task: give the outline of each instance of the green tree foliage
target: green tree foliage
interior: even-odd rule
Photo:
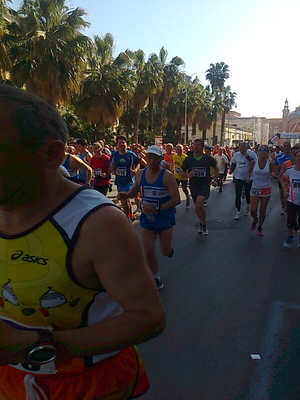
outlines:
[[[78,90],[82,79],[82,74],[85,64],[85,56],[92,42],[88,37],[81,34],[80,30],[90,25],[84,19],[86,12],[79,7],[73,10],[68,8],[63,0],[59,1],[53,0],[25,0],[12,19],[7,25],[10,41],[10,55],[12,66],[10,70],[12,82],[21,87],[23,86],[28,90],[40,96],[53,105],[59,104],[64,105],[70,103],[71,93]]]
[[[229,66],[223,62],[212,64],[206,72],[206,78],[211,85],[203,88],[198,79],[193,79],[182,71],[184,61],[177,55],[168,62],[168,52],[164,47],[147,57],[142,49],[134,51],[128,49],[115,56],[114,52],[115,42],[112,34],[108,33],[102,37],[96,36],[92,39],[81,32],[90,24],[85,20],[86,12],[80,7],[73,9],[68,7],[66,0],[24,0],[16,11],[10,8],[10,0],[0,0],[0,81],[24,88],[40,96],[47,101],[57,107],[67,122],[72,136],[79,137],[87,137],[90,142],[100,138],[112,138],[116,130],[125,132],[131,142],[143,141],[147,143],[153,139],[155,134],[165,136],[165,140],[176,143],[184,140],[182,129],[186,123],[192,125],[194,134],[197,126],[202,130],[204,139],[207,131],[213,123],[215,133],[218,116],[222,117],[221,134],[221,143],[224,135],[224,127],[225,115],[235,103],[236,94],[225,83],[229,76]]]

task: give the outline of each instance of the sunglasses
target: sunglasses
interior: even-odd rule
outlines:
[[[261,151],[269,152],[269,149],[262,148],[260,149],[258,150]]]

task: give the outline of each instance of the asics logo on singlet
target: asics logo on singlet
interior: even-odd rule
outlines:
[[[41,265],[47,265],[47,263],[49,259],[36,256],[32,255],[24,254],[25,253],[21,250],[17,250],[16,252],[11,255],[11,260],[16,260],[20,259],[25,262],[38,264]]]

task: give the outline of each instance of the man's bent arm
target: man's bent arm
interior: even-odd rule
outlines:
[[[171,199],[165,203],[161,205],[161,210],[167,210],[177,206],[181,201],[177,183],[175,178],[172,172],[166,171],[164,175],[164,184],[165,186],[168,190],[171,197]]]
[[[125,348],[148,340],[161,333],[165,325],[165,316],[161,301],[155,284],[145,261],[139,238],[128,220],[122,212],[114,207],[108,206],[97,211],[87,220],[82,229],[76,254],[74,254],[74,259],[79,258],[81,253],[85,255],[84,259],[91,262],[103,286],[111,296],[123,309],[124,313],[89,327],[72,330],[54,332],[54,338],[58,345],[62,358],[82,357],[105,353]],[[105,231],[99,233],[99,225],[106,227]]]
[[[155,284],[146,263],[140,241],[137,234],[124,214],[115,206],[106,206],[95,211],[84,223],[79,234],[72,259],[73,264],[80,265],[81,271],[85,274],[87,270],[92,271],[86,278],[90,278],[96,273],[102,285],[109,294],[123,309],[123,313],[88,327],[53,332],[54,340],[60,350],[56,361],[77,357],[83,357],[107,353],[126,348],[132,345],[141,343],[155,337],[163,331],[165,324],[165,313]],[[25,362],[25,355],[29,347],[36,343],[38,336],[37,331],[20,331],[9,326],[0,320],[0,365]]]

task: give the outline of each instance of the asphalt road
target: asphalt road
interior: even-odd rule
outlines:
[[[196,217],[193,204],[186,210],[184,200],[177,208],[177,223],[174,229],[174,242],[175,253],[172,259],[160,255],[158,249],[161,276],[165,287],[160,293],[167,315],[167,325],[165,331],[158,337],[139,346],[149,374],[151,388],[141,399],[146,400],[225,400],[238,399],[281,400],[300,399],[300,323],[300,248],[296,248],[297,238],[291,248],[284,249],[282,245],[286,237],[286,217],[279,214],[281,209],[277,187],[275,182],[264,227],[265,237],[260,237],[250,230],[251,217],[243,215],[241,220],[235,222],[234,188],[230,177],[223,188],[223,193],[218,193],[218,189],[212,189],[207,209],[209,235],[204,237],[198,233]],[[139,232],[139,224],[137,220],[134,225]]]

